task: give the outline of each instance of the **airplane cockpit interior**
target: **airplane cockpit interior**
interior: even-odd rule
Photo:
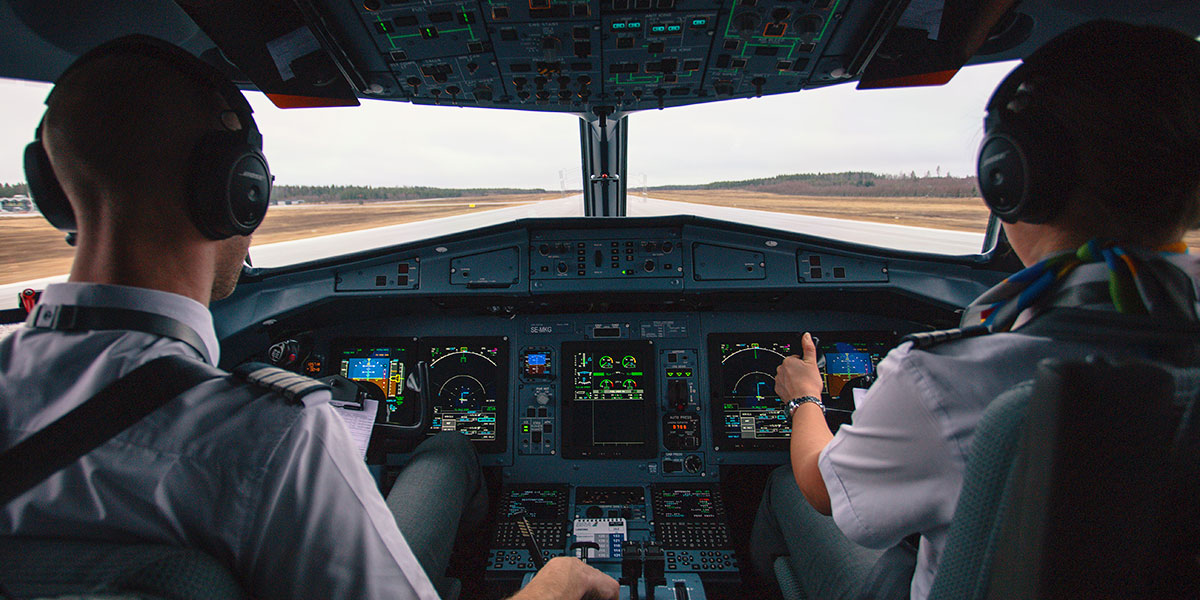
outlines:
[[[986,232],[943,252],[912,250],[864,236],[818,235],[763,223],[694,214],[635,216],[628,148],[632,113],[731,100],[753,112],[755,98],[837,85],[874,89],[943,84],[970,65],[1018,59],[1075,24],[1099,18],[1157,24],[1200,34],[1200,16],[1191,2],[1032,0],[429,0],[192,0],[39,2],[0,2],[0,76],[48,83],[89,47],[128,33],[144,33],[172,42],[226,73],[241,89],[262,91],[277,107],[316,111],[373,100],[429,105],[442,110],[558,112],[578,116],[582,216],[534,216],[453,231],[435,229],[370,248],[288,264],[245,266],[234,295],[211,305],[225,370],[253,360],[315,378],[338,376],[358,383],[357,392],[336,402],[358,418],[363,457],[385,491],[418,442],[440,431],[466,435],[479,454],[491,499],[483,530],[456,545],[449,575],[461,580],[463,598],[498,598],[514,592],[550,556],[577,555],[615,578],[644,582],[642,597],[696,600],[778,595],[748,568],[749,534],[767,474],[788,462],[790,426],[773,382],[783,357],[800,353],[801,333],[813,333],[821,366],[827,422],[833,432],[850,421],[883,356],[907,334],[958,327],[964,306],[1018,268],[994,217]],[[25,318],[5,297],[6,322]],[[763,136],[800,134],[763,124]]]

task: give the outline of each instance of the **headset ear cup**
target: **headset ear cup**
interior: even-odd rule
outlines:
[[[189,207],[193,222],[203,235],[216,241],[236,235],[247,235],[253,232],[265,216],[271,189],[271,177],[266,160],[261,151],[244,142],[241,136],[234,132],[213,132],[202,138],[194,152],[189,188]]]
[[[1057,129],[1050,124],[1006,112],[1000,116],[990,115],[986,124],[987,134],[981,144],[977,161],[977,170],[981,194],[990,210],[1005,222],[1046,223],[1059,215],[1066,204],[1074,174],[1068,135],[1056,135]],[[1051,147],[1052,142],[1063,147]]]
[[[41,213],[53,226],[62,231],[70,233],[77,232],[77,224],[75,215],[67,197],[54,173],[51,163],[40,139],[36,139],[26,146],[24,156],[24,168],[30,195],[35,205]]]

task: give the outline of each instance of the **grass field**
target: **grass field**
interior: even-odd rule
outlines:
[[[982,233],[988,214],[980,200],[959,198],[878,198],[787,196],[731,190],[702,190],[698,191],[655,191],[649,194],[653,198],[885,223],[976,232]],[[299,205],[273,207],[255,236],[255,245],[315,237],[558,198],[560,194],[512,195],[352,204]],[[39,216],[0,216],[0,285],[68,273],[75,250],[63,243],[63,237]],[[1200,251],[1200,233],[1193,232],[1185,238],[1194,251]]]

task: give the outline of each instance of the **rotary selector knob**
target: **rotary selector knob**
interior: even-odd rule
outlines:
[[[693,454],[685,457],[683,463],[684,470],[690,474],[695,474],[700,472],[704,466],[699,456]]]

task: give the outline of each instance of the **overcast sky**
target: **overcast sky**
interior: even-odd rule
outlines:
[[[949,84],[939,88],[857,91],[852,84],[749,100],[743,99],[632,114],[630,120],[628,169],[631,187],[662,185],[764,177],[787,173],[859,170],[890,173],[935,171],[963,176],[974,172],[974,155],[980,139],[983,108],[993,88],[1014,65],[1009,63],[966,68]],[[279,110],[259,93],[247,93],[265,140],[265,152],[279,184],[425,185],[443,187],[537,187],[558,190],[562,171],[568,188],[580,187],[578,119],[572,115],[416,105],[368,100],[361,107]],[[0,79],[0,182],[23,182],[21,155],[41,115],[49,85]]]

